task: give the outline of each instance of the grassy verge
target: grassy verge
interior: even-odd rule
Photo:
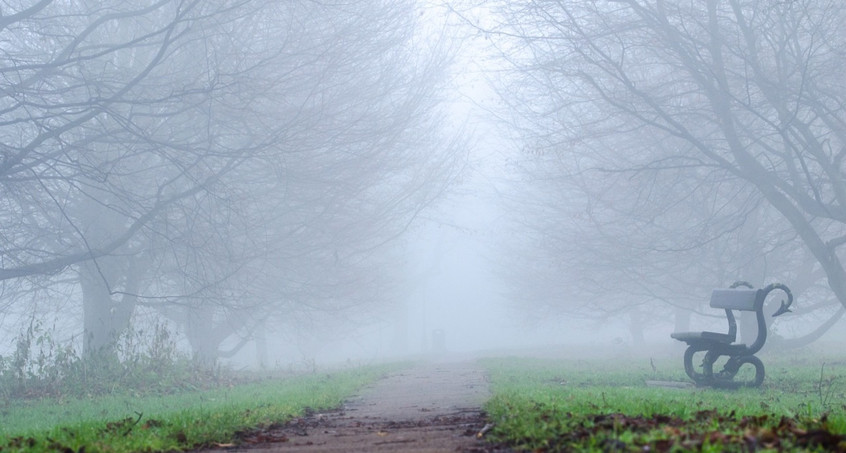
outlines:
[[[310,410],[322,410],[338,406],[348,396],[385,373],[389,367],[367,367],[341,372],[262,381],[233,387],[163,396],[147,396],[117,395],[84,399],[47,399],[36,401],[8,403],[0,408],[0,452],[68,451],[103,452],[158,451],[177,451],[205,446],[226,445],[237,441],[239,435],[251,430],[285,422]]]
[[[607,361],[517,359],[489,359],[484,362],[491,375],[493,397],[485,407],[495,426],[490,438],[522,450],[539,451],[750,451],[763,450],[846,451],[846,408],[841,377],[846,374],[846,362],[824,364],[822,359],[781,359],[765,357],[768,368],[767,380],[761,389],[718,390],[689,388],[677,389],[646,386],[646,380],[688,381],[681,368],[680,360],[655,362],[648,359],[641,360]]]

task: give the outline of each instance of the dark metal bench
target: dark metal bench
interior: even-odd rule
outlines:
[[[765,372],[763,363],[754,355],[764,346],[767,336],[767,325],[764,313],[764,304],[769,294],[775,290],[781,290],[786,294],[787,298],[774,313],[773,317],[789,312],[793,299],[792,293],[787,286],[777,283],[771,284],[764,288],[754,289],[747,282],[737,282],[728,289],[717,289],[712,292],[710,307],[724,309],[728,322],[728,333],[711,332],[707,331],[697,332],[678,332],[671,334],[671,338],[688,343],[684,356],[685,373],[699,386],[707,386],[723,388],[734,388],[742,386],[755,387],[760,386],[764,379]],[[737,325],[733,311],[747,311],[756,313],[757,325],[757,336],[751,344],[736,343]],[[739,382],[733,381],[743,364],[751,364],[755,369],[754,379]],[[712,367],[721,355],[728,357],[722,371],[714,372]],[[700,371],[693,366],[694,354],[705,352]]]

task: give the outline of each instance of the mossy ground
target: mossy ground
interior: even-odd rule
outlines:
[[[282,423],[306,413],[336,407],[347,397],[363,386],[384,374],[391,367],[364,367],[350,370],[285,378],[269,379],[251,383],[200,391],[187,391],[176,394],[136,396],[129,394],[81,398],[46,398],[39,400],[9,402],[0,408],[0,452],[72,451],[99,452],[177,451],[201,447],[232,444],[249,431]]]
[[[696,388],[683,389],[651,387],[645,382],[653,380],[687,381],[678,360],[627,359],[607,360],[489,359],[484,362],[490,373],[493,396],[486,406],[489,418],[496,424],[490,439],[522,450],[537,451],[665,451],[846,450],[846,406],[844,400],[846,362],[823,358],[805,357],[790,359],[763,357],[768,366],[767,381],[758,389],[719,390]]]

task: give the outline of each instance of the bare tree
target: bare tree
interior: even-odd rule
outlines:
[[[0,178],[5,191],[1,280],[57,274],[78,263],[85,310],[86,349],[96,349],[110,341],[111,331],[128,322],[130,300],[143,275],[138,266],[145,258],[140,234],[148,232],[154,220],[175,204],[208,192],[223,175],[237,167],[253,150],[267,145],[257,141],[236,143],[226,138],[211,113],[220,110],[218,100],[231,90],[238,65],[214,65],[211,56],[216,43],[197,40],[210,21],[225,26],[256,11],[245,2],[209,4],[186,1],[73,4],[46,1],[4,16],[5,62],[2,95],[3,127]],[[128,300],[116,305],[110,295],[119,290]]]
[[[844,91],[837,75],[843,71],[844,10],[838,2],[744,0],[689,2],[620,0],[611,2],[544,1],[510,2],[501,8],[502,25],[490,31],[520,75],[512,87],[511,103],[522,115],[517,122],[532,136],[533,149],[557,155],[559,176],[588,179],[591,208],[602,205],[621,214],[616,221],[633,220],[610,233],[622,242],[658,239],[647,250],[681,250],[730,239],[740,245],[760,241],[753,254],[770,263],[785,262],[781,271],[766,276],[790,280],[802,272],[790,265],[798,254],[785,244],[795,237],[814,258],[839,304],[846,304],[846,281],[840,255],[844,228],[841,161],[844,154]],[[716,274],[710,274],[708,285],[724,284]],[[749,216],[758,216],[762,222],[750,230]],[[777,220],[764,213],[766,205],[780,214]],[[612,205],[615,200],[632,203],[621,209]],[[605,183],[626,178],[626,185]],[[741,261],[743,253],[729,255]],[[652,231],[639,228],[651,224]]]
[[[355,309],[359,314],[397,298],[389,283],[399,270],[393,246],[421,210],[438,198],[460,171],[462,163],[461,143],[441,136],[438,91],[446,81],[444,74],[451,50],[440,43],[421,43],[415,25],[418,15],[410,3],[397,2],[389,8],[363,2],[342,7],[311,4],[281,13],[284,20],[275,20],[292,39],[279,62],[287,69],[267,95],[278,100],[269,114],[292,119],[287,125],[285,141],[266,159],[256,159],[236,170],[242,192],[237,195],[238,219],[245,223],[234,233],[217,239],[219,228],[199,232],[195,238],[212,234],[217,247],[183,247],[187,255],[202,251],[212,255],[195,260],[207,270],[210,262],[217,263],[218,274],[195,279],[191,298],[180,298],[182,320],[190,326],[192,319],[209,319],[202,329],[188,329],[207,338],[194,340],[195,353],[207,361],[225,353],[218,346],[230,336],[240,336],[239,346],[253,339],[256,325],[269,330],[280,329],[310,314],[326,317],[325,313]],[[234,241],[240,243],[233,248],[250,251],[236,258],[228,256],[230,248],[219,248]],[[175,266],[176,272],[185,272],[185,266]]]
[[[319,299],[343,281],[350,287],[349,266],[376,262],[368,258],[398,234],[448,185],[460,162],[459,148],[437,136],[437,91],[448,55],[415,35],[415,2],[396,2],[386,7],[363,2],[212,2],[164,0],[144,2],[41,3],[5,16],[1,32],[7,45],[3,73],[0,181],[4,189],[0,279],[67,285],[73,275],[82,293],[86,352],[107,348],[131,321],[136,306],[183,307],[191,318],[226,319],[231,332],[243,328],[248,317],[235,314],[259,307],[281,311],[307,301],[305,292]],[[325,272],[327,262],[339,266],[338,272]]]

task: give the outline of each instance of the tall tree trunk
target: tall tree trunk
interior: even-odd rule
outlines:
[[[221,351],[221,344],[235,332],[226,320],[215,319],[215,311],[210,307],[187,307],[185,311],[186,328],[185,333],[191,347],[193,360],[205,366],[213,366],[219,358],[234,355],[246,342],[241,342],[231,354]]]
[[[633,346],[639,347],[645,345],[644,329],[645,331],[643,317],[641,313],[637,311],[632,311],[630,314],[629,330],[632,338],[632,342]]]
[[[258,322],[255,328],[254,332],[256,347],[256,355],[259,369],[267,369],[269,366],[269,360],[266,333],[267,328],[265,319],[259,322]]]
[[[107,275],[102,271],[103,267],[113,263],[106,263],[111,259],[107,259],[96,262],[92,261],[84,263],[79,266],[80,283],[83,296],[83,325],[84,331],[83,352],[87,357],[96,354],[111,354],[115,352],[116,341],[129,326],[135,304],[123,298],[119,301],[115,301],[110,291]]]

